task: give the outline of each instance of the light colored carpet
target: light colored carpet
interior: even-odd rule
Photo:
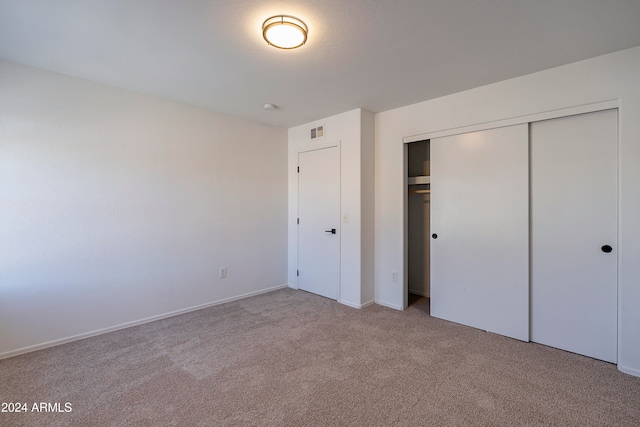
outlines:
[[[0,413],[0,426],[158,426],[162,425],[205,426],[245,425],[250,426],[360,425],[364,426],[495,425],[574,425],[579,426],[640,425],[640,379],[618,372],[614,365],[532,343],[525,343],[429,317],[427,299],[421,299],[404,312],[377,306],[356,310],[305,292],[286,289],[0,361],[0,402],[68,402],[73,405],[71,413]]]

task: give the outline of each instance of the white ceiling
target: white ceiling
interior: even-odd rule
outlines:
[[[619,50],[640,45],[640,0],[299,0],[0,0],[0,58],[239,116],[269,124],[290,127],[360,107],[379,112]],[[291,14],[305,21],[310,28],[308,44],[297,50],[285,51],[268,46],[261,36],[261,22],[275,14]],[[275,112],[264,111],[262,105],[268,102],[280,106]]]

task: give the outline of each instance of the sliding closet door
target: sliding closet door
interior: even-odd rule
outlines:
[[[611,362],[617,361],[617,110],[598,112],[533,123],[531,127],[531,281],[531,340],[540,343]]]
[[[452,136],[431,139],[431,315],[440,318],[526,341],[529,337],[529,290],[528,155],[528,125],[524,124]]]

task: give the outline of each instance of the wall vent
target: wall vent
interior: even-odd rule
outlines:
[[[322,138],[324,135],[324,126],[322,125],[311,129],[310,134],[312,140]]]

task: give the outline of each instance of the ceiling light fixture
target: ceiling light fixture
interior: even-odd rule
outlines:
[[[286,15],[277,15],[265,20],[262,27],[263,31],[263,36],[267,43],[275,47],[282,49],[294,49],[305,44],[307,40],[308,28],[304,22],[294,17]]]

